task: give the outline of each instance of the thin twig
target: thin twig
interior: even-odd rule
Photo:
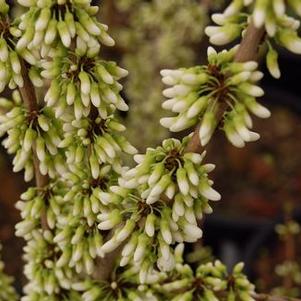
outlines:
[[[19,88],[24,103],[30,114],[37,114],[39,110],[37,98],[35,93],[35,89],[29,77],[27,68],[24,60],[20,59],[21,63],[21,71],[24,83],[23,87]],[[33,147],[33,159],[35,178],[37,188],[44,188],[48,183],[48,177],[41,174],[39,166],[39,160],[37,157],[35,149],[35,144]],[[44,210],[41,214],[41,225],[44,230],[49,228],[47,222],[46,212]]]

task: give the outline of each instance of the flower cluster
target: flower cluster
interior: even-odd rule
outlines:
[[[179,276],[173,281],[167,282],[166,280],[164,284],[155,285],[155,289],[164,294],[166,298],[175,301],[186,300],[184,301],[197,300],[217,300],[221,301],[228,300],[237,300],[254,301],[252,295],[254,292],[254,287],[248,280],[246,276],[242,273],[243,267],[242,263],[237,264],[233,269],[232,274],[228,274],[226,266],[217,260],[213,263],[202,264],[199,266],[194,274],[193,270],[187,265],[177,265],[177,272],[183,276]],[[177,292],[182,292],[179,294],[175,293]]]
[[[108,187],[117,184],[117,178],[123,171],[121,155],[125,153],[132,154],[136,153],[135,149],[120,133],[126,129],[114,115],[117,110],[128,111],[128,106],[119,94],[123,86],[117,81],[127,75],[127,71],[110,62],[101,59],[99,55],[100,43],[113,46],[113,41],[106,32],[108,28],[97,21],[96,16],[98,8],[91,5],[90,1],[27,1],[19,0],[20,4],[29,8],[27,12],[20,17],[18,24],[22,34],[16,45],[17,51],[22,54],[28,51],[36,58],[43,56],[39,63],[31,62],[31,67],[28,73],[29,78],[35,86],[42,87],[48,79],[50,84],[44,99],[33,106],[25,106],[19,94],[14,93],[12,102],[3,99],[4,114],[1,120],[1,134],[9,133],[4,143],[10,153],[16,153],[15,171],[26,168],[26,179],[31,179],[33,175],[33,163],[39,163],[41,176],[49,176],[49,183],[44,187],[30,188],[21,198],[17,205],[23,219],[16,227],[16,234],[25,238],[27,242],[25,258],[27,262],[25,273],[29,281],[26,287],[24,301],[44,300],[55,300],[70,299],[69,292],[74,300],[79,300],[78,295],[72,288],[70,280],[76,282],[78,276],[82,282],[89,281],[91,275],[95,270],[97,257],[103,256],[102,246],[106,231],[119,224],[122,218],[120,204],[113,202],[107,198]],[[106,215],[114,216],[112,224],[101,220]]]
[[[286,260],[280,264],[276,265],[275,269],[275,273],[279,278],[284,279],[290,279],[291,285],[287,287],[285,285],[274,288],[272,292],[278,295],[283,295],[294,298],[300,296],[301,290],[300,291],[301,281],[301,266],[297,257],[295,260]],[[288,219],[284,224],[278,224],[275,229],[280,238],[283,242],[283,244],[287,243],[287,239],[297,243],[301,231],[300,223],[299,225],[294,219]]]
[[[1,260],[1,257],[0,260],[0,300],[3,301],[16,301],[17,299],[17,295],[12,285],[13,279],[5,274],[4,271],[4,264]],[[2,247],[0,244],[0,252],[2,248]],[[1,6],[1,2],[0,4]]]
[[[261,118],[266,118],[270,116],[270,112],[256,101],[256,98],[263,96],[264,92],[260,87],[255,84],[262,78],[262,73],[257,70],[257,63],[252,61],[244,63],[232,62],[237,48],[217,53],[211,46],[208,50],[208,65],[189,68],[183,68],[175,70],[162,70],[163,82],[171,87],[164,90],[163,95],[168,98],[163,104],[164,108],[178,114],[174,117],[168,117],[161,119],[161,124],[174,132],[178,132],[191,127],[198,123],[201,118],[201,125],[199,133],[199,137],[202,145],[206,145],[209,141],[219,121],[219,114],[224,114],[223,118],[224,128],[227,137],[232,144],[238,147],[243,147],[246,142],[258,140],[259,135],[251,131],[252,125],[252,121],[249,112],[250,112]],[[225,113],[222,111],[228,107]]]
[[[23,105],[21,96],[18,91],[14,91],[11,101],[1,97],[0,104],[2,110],[0,120],[0,136],[8,135],[3,141],[4,146],[10,154],[15,154],[13,162],[15,173],[25,168],[25,180],[30,181],[33,177],[34,173],[33,160],[33,155],[36,151],[39,161],[40,172],[45,175],[47,174],[53,177],[64,168],[63,157],[58,150],[58,146],[60,142],[60,124],[54,117],[52,109],[48,108],[43,108],[38,111],[31,111]]]
[[[98,215],[103,214],[113,214],[117,212],[117,204],[109,202],[106,193],[110,185],[116,183],[117,174],[112,171],[111,165],[105,165],[99,167],[99,175],[96,179],[90,173],[79,168],[75,168],[69,173],[65,174],[66,179],[64,183],[69,189],[63,198],[62,211],[58,218],[56,225],[56,233],[54,240],[63,254],[58,261],[58,265],[62,266],[66,265],[72,268],[74,267],[78,274],[84,271],[88,274],[92,274],[94,270],[96,257],[104,255],[101,249],[103,242],[103,233],[99,230],[107,230],[111,227],[98,227],[99,222]],[[119,222],[117,217],[117,224]]]
[[[153,277],[153,264],[156,262],[160,271],[169,271],[174,268],[175,262],[173,246],[182,242],[196,242],[202,235],[202,231],[199,227],[197,221],[202,218],[203,213],[211,213],[211,208],[208,204],[208,200],[218,201],[221,196],[211,187],[213,183],[208,177],[208,173],[214,169],[214,164],[202,164],[205,154],[185,153],[185,149],[190,138],[186,137],[182,142],[175,139],[168,139],[163,142],[162,146],[155,149],[148,149],[145,155],[136,155],[135,160],[139,163],[136,167],[125,172],[119,180],[119,186],[110,186],[111,193],[107,193],[106,199],[120,205],[124,208],[122,216],[118,210],[98,215],[100,223],[98,227],[103,230],[111,229],[117,226],[111,239],[105,242],[101,249],[104,254],[112,251],[130,237],[123,249],[120,265],[134,264],[140,267],[139,274],[140,280],[143,284]]]
[[[288,288],[284,287],[277,287],[273,289],[273,293],[275,294],[289,296],[293,298],[296,297],[300,296],[301,274],[301,269],[300,265],[296,262],[289,261],[285,261],[285,262],[276,266],[275,271],[276,275],[280,277],[282,279],[291,279],[292,283],[292,286]]]
[[[126,207],[122,215],[120,211],[116,210],[98,215],[99,224],[98,229],[105,230],[114,228],[114,235],[104,243],[100,250],[104,255],[124,244],[121,254],[120,267],[131,266],[140,267],[137,271],[140,283],[147,283],[158,276],[154,265],[156,264],[159,270],[164,272],[171,271],[175,266],[174,252],[173,247],[177,233],[178,227],[176,223],[172,221],[171,214],[171,210],[162,202],[158,202],[155,206],[147,205],[144,200],[140,200],[138,195],[134,195],[134,191],[121,188],[117,186],[110,187],[115,196],[110,196]],[[182,224],[187,233],[189,229],[198,235],[200,231],[194,224],[190,226],[188,222],[183,219]],[[182,241],[184,239],[177,238]]]
[[[146,286],[139,286],[137,290],[137,284],[135,276],[137,274],[130,271],[126,271],[124,272],[120,271],[118,276],[110,281],[102,283],[97,282],[92,280],[80,281],[73,284],[73,289],[78,291],[78,292],[82,293],[82,301],[96,301],[100,300],[115,301],[159,301],[155,296],[151,289]]]
[[[283,224],[278,224],[275,229],[281,239],[285,240],[289,234],[290,235],[296,236],[301,233],[301,226],[296,222],[297,221],[291,220]]]
[[[58,265],[58,258],[60,255],[60,251],[53,241],[53,236],[50,231],[46,231],[34,230],[32,234],[33,239],[29,240],[24,248],[25,253],[24,258],[27,262],[24,269],[24,273],[29,280],[29,283],[25,286],[24,290],[27,295],[21,299],[25,301],[44,300],[42,299],[35,299],[39,296],[44,296],[44,298],[54,298],[48,300],[56,300],[56,297],[60,296],[62,290],[67,290],[71,288],[71,284],[76,278],[76,276],[71,269],[66,266],[62,267]]]
[[[103,164],[109,164],[113,167],[114,171],[121,173],[121,156],[122,152],[132,155],[136,153],[136,149],[127,141],[125,137],[120,134],[126,129],[112,114],[106,118],[102,118],[99,116],[91,116],[77,120],[73,120],[72,115],[70,115],[64,119],[64,138],[59,145],[60,148],[66,148],[67,164],[69,165],[82,163],[85,158],[89,158],[90,168],[92,172],[92,176],[95,178],[99,178],[99,166]],[[76,139],[77,143],[74,143]]]
[[[24,238],[29,241],[32,237],[32,232],[37,226],[41,224],[41,212],[44,212],[46,218],[45,222],[50,229],[55,229],[56,225],[58,221],[58,217],[61,213],[63,201],[63,195],[65,194],[66,190],[62,185],[58,184],[50,184],[46,187],[42,188],[31,187],[25,192],[21,195],[21,199],[16,203],[16,207],[21,213],[22,221],[16,225],[16,235]]]
[[[134,158],[138,165],[125,173],[120,181],[121,186],[128,188],[138,188],[141,192],[141,197],[145,199],[147,204],[153,204],[159,200],[163,195],[172,200],[179,192],[183,198],[187,197],[196,198],[203,198],[215,201],[220,199],[220,195],[216,191],[211,188],[212,182],[208,178],[208,173],[214,169],[214,165],[210,164],[201,165],[205,155],[205,152],[201,155],[196,153],[184,152],[190,140],[190,137],[185,137],[182,142],[176,139],[167,139],[163,141],[162,145],[154,149],[149,147],[144,155],[135,155]]]
[[[290,1],[286,2],[282,0],[246,0],[242,1],[232,1],[223,14],[214,14],[212,17],[213,21],[218,25],[214,26],[208,26],[205,31],[210,38],[210,43],[217,45],[223,45],[231,42],[239,37],[249,23],[252,22],[258,28],[264,27],[268,37],[268,39],[286,48],[290,51],[297,54],[301,54],[301,40],[298,34],[298,29],[300,25],[300,21],[291,16],[287,15],[286,11],[291,10],[294,14],[301,15],[300,4],[296,1]],[[267,65],[270,72],[275,78],[280,78],[280,73],[277,60],[277,53],[269,42],[269,57],[267,57]],[[250,15],[246,9],[250,6],[254,9]]]
[[[75,39],[77,48],[87,47],[91,53],[99,53],[100,43],[109,46],[114,46],[114,41],[107,33],[108,27],[98,22],[96,16],[98,10],[98,6],[91,6],[90,0],[80,1],[73,0],[71,1],[59,1],[55,0],[47,1],[25,0],[18,0],[19,4],[30,9],[20,17],[19,29],[23,32],[22,36],[18,41],[16,46],[17,50],[22,52],[25,49],[35,52],[35,49],[38,47],[42,56],[48,55],[50,50],[54,48],[61,42],[65,48],[70,48],[73,39]]]
[[[117,81],[127,75],[127,71],[119,67],[113,62],[104,61],[97,56],[90,56],[84,51],[80,54],[62,50],[55,55],[52,61],[45,61],[42,65],[44,69],[41,73],[44,77],[51,80],[50,88],[45,96],[45,100],[48,106],[55,106],[56,116],[59,117],[66,111],[67,107],[73,107],[75,119],[79,119],[84,116],[88,116],[93,107],[97,108],[101,117],[105,118],[115,109],[127,111],[128,107],[119,94],[122,87]]]
[[[1,1],[0,6],[0,93],[4,90],[7,85],[9,85],[9,88],[13,89],[17,87],[22,87],[24,83],[21,74],[21,61],[18,54],[15,49],[16,38],[20,37],[21,31],[12,25],[9,19],[8,14],[9,6],[4,2],[6,1]],[[27,57],[32,57],[25,51],[24,56]]]

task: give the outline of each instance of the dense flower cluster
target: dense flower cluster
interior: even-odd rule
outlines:
[[[56,245],[53,242],[53,234],[49,231],[45,231],[33,230],[32,235],[33,239],[29,240],[24,248],[25,253],[24,257],[27,262],[24,269],[25,276],[31,281],[24,287],[24,291],[30,295],[43,294],[50,296],[60,294],[61,289],[70,289],[74,276],[73,271],[67,266],[60,267],[57,262],[60,252]],[[21,299],[27,300],[27,298],[25,297]]]
[[[139,286],[137,290],[136,273],[132,271],[128,270],[124,272],[120,271],[120,274],[114,278],[111,282],[100,283],[96,281],[91,280],[84,281],[80,281],[73,284],[73,288],[82,294],[82,301],[96,301],[100,300],[115,301],[159,301],[155,296],[152,290],[147,286]]]
[[[189,140],[188,136],[182,142],[175,139],[168,139],[163,142],[162,146],[155,149],[148,149],[145,155],[136,155],[135,160],[139,163],[136,167],[125,172],[119,180],[119,186],[111,186],[110,190],[112,194],[108,193],[103,195],[107,200],[121,205],[123,209],[123,215],[117,210],[98,215],[100,222],[98,227],[103,230],[107,230],[119,226],[111,239],[105,242],[101,249],[104,254],[113,250],[130,237],[122,252],[121,265],[133,264],[140,267],[139,276],[142,283],[148,282],[148,278],[154,277],[153,264],[156,262],[160,271],[171,271],[175,266],[174,247],[177,243],[197,241],[202,235],[202,231],[199,227],[197,222],[204,213],[211,213],[211,208],[208,204],[208,200],[218,201],[221,196],[211,187],[213,183],[208,177],[208,173],[214,169],[214,164],[202,164],[205,154],[185,153],[185,148]]]
[[[98,227],[98,214],[113,213],[115,208],[114,204],[110,204],[106,197],[106,192],[109,186],[116,183],[116,173],[112,172],[110,164],[100,167],[98,179],[93,178],[91,174],[79,168],[73,170],[73,172],[66,175],[68,191],[63,198],[64,205],[62,207],[62,212],[58,219],[56,226],[57,230],[54,241],[61,250],[62,254],[57,265],[62,266],[66,265],[70,267],[74,267],[78,273],[85,271],[88,275],[94,271],[95,265],[95,257],[104,255],[101,249],[103,242],[103,235]],[[105,227],[103,230],[107,230]]]
[[[3,301],[16,301],[17,299],[17,295],[12,285],[13,279],[5,274],[4,271],[4,264],[1,260],[1,257],[0,260],[0,300]],[[0,244],[0,251],[2,250],[2,246]]]
[[[32,237],[32,232],[41,222],[41,212],[44,212],[45,214],[47,224],[50,229],[55,229],[58,220],[57,219],[61,213],[61,209],[63,202],[63,196],[66,191],[61,185],[52,184],[42,189],[41,188],[31,187],[25,192],[21,195],[21,199],[16,203],[16,207],[20,210],[22,219],[16,226],[16,235],[24,238],[29,241]]]
[[[122,168],[121,163],[121,156],[122,152],[132,155],[136,153],[136,149],[130,144],[122,134],[126,128],[112,115],[102,119],[100,116],[92,116],[84,118],[80,120],[73,120],[71,114],[65,118],[63,127],[64,131],[64,138],[59,145],[60,148],[66,148],[67,164],[69,165],[81,163],[85,158],[89,158],[90,167],[94,178],[98,178],[99,174],[99,166],[105,163],[111,165],[115,171],[121,173]],[[76,139],[77,143],[74,143]]]
[[[114,41],[107,33],[107,26],[98,22],[96,16],[99,8],[90,4],[91,0],[81,1],[59,1],[55,0],[47,1],[25,0],[20,0],[17,2],[21,5],[29,8],[28,12],[21,16],[21,21],[19,24],[19,29],[22,30],[23,34],[16,47],[19,52],[28,49],[34,52],[37,47],[40,49],[40,54],[44,56],[48,55],[50,49],[56,47],[59,41],[68,49],[71,45],[74,38],[76,41],[76,48],[87,47],[92,53],[98,53],[101,43],[108,46],[114,46]]]
[[[38,158],[40,162],[39,166],[42,174],[48,174],[53,178],[62,168],[63,162],[63,158],[58,149],[60,141],[60,126],[58,121],[54,117],[53,110],[49,108],[43,108],[39,111],[32,112],[23,104],[21,96],[18,91],[14,91],[11,101],[1,97],[0,104],[2,110],[0,120],[0,136],[8,135],[3,141],[4,146],[10,154],[15,154],[13,162],[15,173],[25,168],[25,180],[29,181],[34,177],[33,154],[37,153]]]
[[[18,54],[15,49],[16,38],[20,37],[21,31],[19,30],[11,24],[8,15],[9,6],[4,2],[6,1],[1,1],[0,6],[0,93],[4,90],[7,85],[9,85],[9,88],[13,89],[17,87],[22,87],[24,83],[21,74],[21,62]],[[27,56],[31,57],[31,55],[26,52],[24,54],[25,58]]]
[[[161,73],[163,77],[163,82],[171,87],[162,92],[168,99],[163,104],[164,108],[178,114],[174,117],[168,117],[161,119],[161,124],[174,132],[182,131],[195,125],[201,120],[201,125],[199,133],[199,137],[202,145],[206,145],[209,141],[218,123],[218,115],[224,110],[225,106],[229,107],[224,115],[224,130],[230,142],[237,147],[243,147],[246,142],[258,140],[259,135],[251,131],[252,125],[252,121],[249,112],[250,112],[261,118],[266,118],[270,116],[270,112],[256,101],[256,98],[263,96],[264,92],[260,87],[255,84],[262,78],[262,73],[257,70],[257,63],[252,61],[244,63],[232,62],[237,48],[217,53],[211,46],[208,50],[208,65],[189,68],[183,68],[175,70],[163,70]]]
[[[259,28],[264,27],[268,37],[268,39],[286,48],[290,51],[297,54],[301,54],[301,41],[297,31],[300,25],[300,21],[292,16],[288,15],[286,11],[291,11],[299,16],[301,15],[301,8],[299,1],[268,0],[239,0],[235,1],[232,1],[223,14],[214,14],[212,17],[213,21],[218,25],[214,26],[208,26],[205,31],[210,38],[210,43],[217,45],[223,45],[231,42],[238,38],[250,22],[253,22],[256,27]],[[267,65],[270,72],[275,78],[280,78],[280,73],[277,60],[278,54],[273,48],[271,43],[268,43],[269,51],[268,50]],[[247,7],[255,7],[249,15]]]
[[[119,94],[122,88],[118,80],[127,75],[127,71],[117,66],[116,63],[104,61],[94,54],[91,57],[85,48],[80,54],[73,53],[63,50],[57,52],[52,61],[45,61],[42,65],[45,69],[41,74],[46,78],[51,80],[50,88],[44,99],[49,106],[55,106],[55,109],[57,117],[61,116],[69,105],[74,108],[74,115],[77,120],[84,116],[88,116],[91,110],[91,106],[97,108],[101,117],[106,118],[112,109],[116,108],[123,111],[127,111],[128,107]]]
[[[254,293],[254,285],[251,284],[242,272],[243,268],[243,264],[241,263],[237,264],[233,269],[232,274],[228,274],[226,266],[219,261],[215,261],[214,263],[201,264],[197,269],[195,273],[193,271],[188,265],[178,265],[177,268],[179,275],[174,281],[165,281],[165,283],[160,285],[154,285],[157,290],[165,295],[165,297],[173,301],[180,301],[201,300],[212,301],[237,300],[254,301],[251,294]],[[179,294],[175,292],[183,292]]]

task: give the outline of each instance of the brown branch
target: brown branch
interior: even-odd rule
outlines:
[[[212,2],[214,1],[211,0],[200,0],[200,3],[203,8],[207,11],[209,11],[213,4]]]
[[[285,261],[288,262],[292,262],[296,261],[296,244],[294,235],[289,231],[288,232],[284,237],[284,241]],[[292,214],[292,203],[287,203],[286,206],[285,210],[284,221],[286,225],[293,221]],[[293,275],[287,275],[283,280],[283,284],[284,288],[288,291],[289,290],[294,286],[294,282],[292,276]]]
[[[253,60],[253,61],[258,59],[258,50],[263,38],[265,34],[265,30],[264,27],[260,28],[256,28],[253,24],[254,23],[250,23],[243,38],[235,57],[235,61],[238,62],[244,62],[248,61]]]
[[[25,61],[20,58],[21,64],[21,72],[23,79],[24,83],[23,87],[19,88],[24,103],[30,114],[36,115],[39,110],[37,98],[35,93],[35,89],[29,77],[28,72]],[[35,146],[33,146],[33,161],[35,176],[36,186],[39,188],[44,188],[48,183],[48,177],[41,174],[39,166],[39,161],[36,154],[35,150]],[[41,225],[44,230],[49,228],[47,222],[46,212],[44,210],[41,214]]]
[[[93,278],[101,282],[102,281],[109,281],[112,276],[112,272],[113,272],[116,266],[116,262],[121,253],[122,250],[127,241],[123,243],[117,248],[113,251],[107,254],[106,254],[104,258],[100,258],[97,260],[97,264],[100,268],[95,271],[93,275]]]
[[[244,62],[252,60],[258,60],[258,49],[263,38],[265,33],[265,28],[257,28],[251,23],[250,23],[242,40],[238,50],[235,57],[235,62]],[[198,125],[195,130],[192,138],[189,144],[186,149],[187,152],[201,152],[203,148],[200,142],[199,135],[199,131],[200,125]],[[217,114],[217,120],[219,124],[222,119],[224,114],[228,107],[226,104],[221,105],[218,113]]]
[[[253,294],[252,297],[257,301],[301,301],[301,299],[286,297],[278,296],[274,296],[263,294]]]

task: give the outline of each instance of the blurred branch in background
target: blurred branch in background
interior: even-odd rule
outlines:
[[[256,294],[252,296],[256,301],[300,301],[300,299],[298,299],[287,297],[272,296],[264,294]]]
[[[123,67],[131,71],[125,85],[125,91],[126,97],[130,103],[131,109],[127,118],[127,132],[132,142],[139,150],[143,150],[145,145],[154,146],[168,135],[168,131],[157,125],[163,114],[161,107],[162,99],[162,85],[159,71],[163,68],[174,68],[191,66],[202,56],[199,46],[203,39],[204,28],[209,20],[207,15],[209,6],[215,5],[221,1],[174,0],[168,1],[154,0],[148,2],[141,0],[105,1],[105,15],[120,53]]]

